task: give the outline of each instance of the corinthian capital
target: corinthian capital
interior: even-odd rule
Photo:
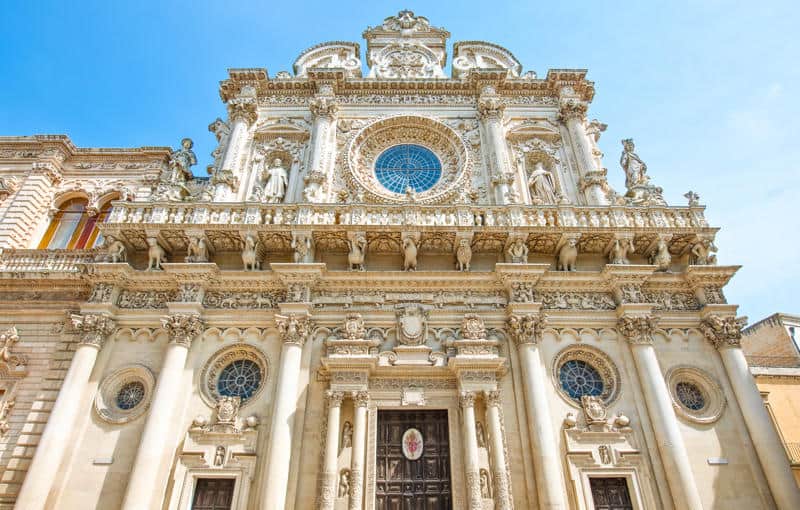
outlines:
[[[303,346],[310,335],[314,325],[309,316],[300,316],[293,314],[287,316],[275,315],[275,319],[279,333],[283,342],[289,344],[295,344]]]
[[[244,120],[248,125],[252,125],[257,120],[257,106],[256,99],[247,97],[240,97],[229,100],[227,105],[229,114],[231,121]]]
[[[487,407],[496,407],[500,408],[502,405],[502,399],[501,394],[499,390],[493,390],[489,391],[485,391],[484,396]]]
[[[330,118],[334,117],[338,110],[338,106],[333,97],[322,95],[310,99],[309,108],[314,117],[325,117]]]
[[[459,401],[461,408],[467,408],[474,407],[476,394],[474,392],[468,391],[462,391],[459,396]]]
[[[627,339],[629,343],[636,345],[643,344],[652,344],[652,334],[656,329],[658,318],[648,315],[643,315],[639,316],[624,316],[619,319],[617,327],[618,331]]]
[[[108,314],[72,314],[70,317],[73,327],[81,336],[81,344],[86,344],[101,348],[107,338],[114,330],[116,326],[115,322]]]
[[[508,331],[512,339],[517,346],[525,344],[538,344],[541,338],[541,334],[546,322],[546,316],[542,314],[537,315],[531,314],[513,314],[507,318],[507,325]]]
[[[356,407],[367,407],[369,402],[369,393],[366,391],[358,391],[356,392],[352,392],[351,396],[353,400]]]
[[[560,119],[565,122],[571,119],[578,119],[580,120],[584,118],[588,109],[586,103],[573,99],[572,99],[561,102],[559,113]]]
[[[500,120],[503,115],[505,107],[500,97],[496,95],[487,95],[479,97],[477,106],[479,118],[482,120]]]
[[[189,347],[192,341],[203,331],[204,323],[198,315],[194,314],[175,314],[166,316],[161,319],[162,326],[169,334],[170,342]]]
[[[716,315],[710,315],[701,322],[700,328],[705,337],[718,349],[727,348],[737,348],[741,346],[741,337],[742,321],[733,316],[723,317]]]

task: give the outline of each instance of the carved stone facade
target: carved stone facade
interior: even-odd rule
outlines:
[[[592,508],[592,480],[622,478],[635,508],[800,508],[799,496],[778,440],[768,435],[769,421],[740,351],[741,325],[722,291],[739,267],[717,265],[716,229],[708,224],[696,193],[687,194],[689,205],[667,205],[654,181],[670,169],[648,167],[626,139],[620,164],[628,182],[625,194],[611,189],[596,141],[607,126],[587,117],[595,89],[585,70],[551,69],[543,77],[524,69],[509,50],[485,41],[456,41],[448,71],[448,32],[408,10],[365,30],[366,49],[348,40],[321,43],[299,54],[292,71],[269,75],[265,69],[231,69],[219,88],[228,116],[209,125],[218,145],[210,157],[197,157],[188,138],[178,148],[78,149],[64,136],[0,137],[0,499],[0,508],[190,508],[205,479],[233,479],[231,508],[373,510],[393,498],[431,498],[457,509]],[[65,207],[79,203],[99,244],[57,247]],[[433,426],[383,433],[387,411]],[[425,496],[400,465],[438,487]],[[196,166],[208,166],[211,179],[194,178]]]

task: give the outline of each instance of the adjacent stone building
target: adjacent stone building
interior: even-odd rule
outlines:
[[[796,480],[800,483],[800,316],[781,313],[776,313],[745,328],[742,333],[742,348],[746,355],[752,373],[763,398],[765,405],[784,444]]]
[[[448,65],[448,32],[406,10],[365,31],[366,52],[355,42],[325,42],[300,53],[291,72],[233,68],[218,89],[229,114],[208,126],[218,139],[205,179],[192,176],[197,159],[187,138],[176,148],[99,149],[75,147],[67,136],[0,137],[0,508],[117,509],[601,509],[800,508],[800,498],[784,452],[740,349],[741,327],[722,290],[738,268],[716,265],[714,235],[695,193],[687,192],[688,206],[667,205],[650,173],[631,140],[623,140],[620,164],[627,178],[624,194],[610,188],[597,142],[606,126],[586,116],[595,88],[584,70],[525,71],[510,50],[482,41],[456,42]]]

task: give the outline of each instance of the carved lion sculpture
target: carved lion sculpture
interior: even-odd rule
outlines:
[[[566,271],[576,271],[575,265],[578,253],[577,244],[577,239],[569,239],[561,248],[558,254],[557,266],[557,270]]]
[[[148,266],[147,270],[151,271],[154,270],[162,270],[162,264],[167,261],[165,250],[159,245],[157,238],[153,237],[147,237],[148,251]]]

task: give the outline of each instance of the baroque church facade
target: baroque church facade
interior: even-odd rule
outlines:
[[[0,137],[0,509],[226,510],[231,509],[625,509],[800,508],[799,490],[740,348],[741,324],[722,290],[738,267],[716,265],[714,234],[695,193],[687,192],[688,205],[667,205],[631,140],[623,140],[620,166],[626,177],[625,193],[610,188],[597,142],[606,126],[586,115],[595,91],[584,70],[555,69],[540,78],[500,45],[478,41],[455,42],[448,65],[448,32],[407,10],[365,31],[365,61],[356,42],[324,42],[301,53],[290,72],[232,68],[218,90],[229,114],[208,126],[219,141],[205,179],[192,176],[197,159],[187,138],[178,147],[78,148],[64,135]]]

